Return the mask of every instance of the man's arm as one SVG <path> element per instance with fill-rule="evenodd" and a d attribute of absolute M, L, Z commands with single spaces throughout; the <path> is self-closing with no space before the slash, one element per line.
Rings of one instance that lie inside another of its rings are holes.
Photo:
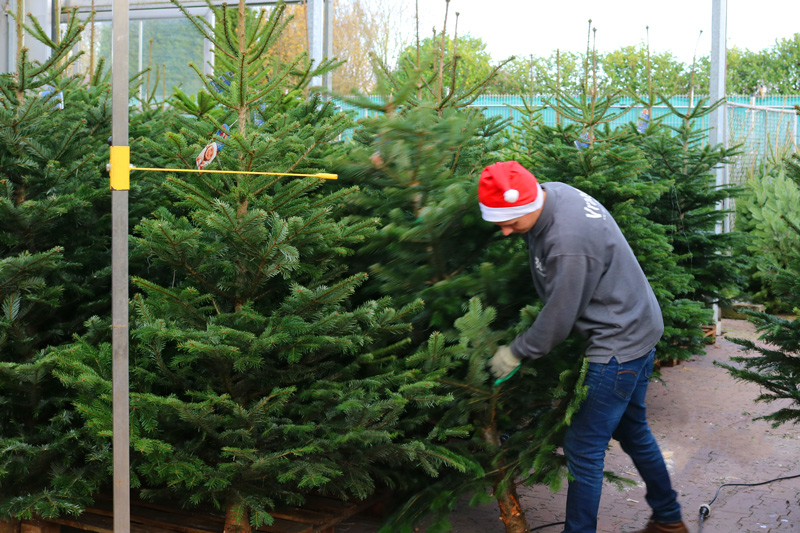
<path fill-rule="evenodd" d="M 582 255 L 563 255 L 548 260 L 546 267 L 547 274 L 554 277 L 547 281 L 546 288 L 548 292 L 545 305 L 530 328 L 516 337 L 509 347 L 516 357 L 526 357 L 536 359 L 545 355 L 557 345 L 568 337 L 574 325 L 586 308 L 593 295 L 602 275 L 602 265 L 595 259 Z"/>

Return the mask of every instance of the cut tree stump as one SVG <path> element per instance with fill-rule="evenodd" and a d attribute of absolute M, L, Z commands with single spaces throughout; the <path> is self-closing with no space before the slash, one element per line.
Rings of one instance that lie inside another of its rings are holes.
<path fill-rule="evenodd" d="M 381 494 L 356 502 L 347 502 L 323 496 L 307 496 L 304 506 L 282 508 L 270 513 L 274 518 L 273 524 L 253 530 L 268 533 L 334 533 L 337 524 L 384 501 L 386 497 Z M 223 531 L 225 516 L 221 514 L 199 512 L 134 500 L 130 507 L 131 520 L 130 533 L 219 533 Z M 99 533 L 113 533 L 113 504 L 110 498 L 98 497 L 94 505 L 79 516 L 21 522 L 19 533 L 60 533 L 62 526 Z"/>

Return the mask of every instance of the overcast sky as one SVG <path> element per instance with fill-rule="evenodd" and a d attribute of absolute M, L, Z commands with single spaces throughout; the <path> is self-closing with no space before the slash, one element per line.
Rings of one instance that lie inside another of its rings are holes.
<path fill-rule="evenodd" d="M 690 64 L 696 49 L 698 57 L 711 54 L 711 38 L 712 0 L 673 0 L 669 2 L 648 0 L 450 0 L 448 30 L 452 34 L 456 11 L 460 13 L 458 20 L 458 33 L 481 37 L 495 61 L 512 56 L 548 56 L 556 49 L 585 52 L 590 18 L 596 31 L 597 51 L 605 52 L 625 46 L 645 43 L 649 32 L 650 50 L 654 53 L 670 52 L 683 62 Z M 800 31 L 800 0 L 763 0 L 757 1 L 727 0 L 727 45 L 757 51 L 773 46 L 777 38 L 788 38 Z M 441 28 L 445 11 L 445 0 L 418 0 L 421 13 L 420 31 L 423 37 L 429 35 L 432 27 Z M 413 18 L 413 0 L 409 18 Z"/>

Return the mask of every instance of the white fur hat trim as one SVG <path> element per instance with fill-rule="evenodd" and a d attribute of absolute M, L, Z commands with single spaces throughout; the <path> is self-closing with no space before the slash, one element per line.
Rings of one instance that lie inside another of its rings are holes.
<path fill-rule="evenodd" d="M 524 205 L 504 207 L 491 207 L 479 202 L 482 218 L 489 222 L 503 222 L 517 218 L 542 208 L 543 204 L 543 192 L 539 183 L 537 183 L 537 193 L 535 201 Z"/>

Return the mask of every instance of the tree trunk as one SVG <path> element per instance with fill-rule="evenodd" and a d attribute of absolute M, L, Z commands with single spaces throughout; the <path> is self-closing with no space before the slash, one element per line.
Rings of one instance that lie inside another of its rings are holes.
<path fill-rule="evenodd" d="M 230 503 L 227 508 L 223 533 L 251 533 L 252 531 L 249 518 L 249 513 L 242 503 Z"/>
<path fill-rule="evenodd" d="M 528 533 L 530 530 L 525 514 L 520 504 L 515 485 L 513 483 L 502 489 L 495 484 L 494 489 L 494 496 L 498 503 L 500 510 L 500 520 L 504 523 L 506 533 Z M 483 437 L 486 442 L 499 448 L 501 444 L 498 432 L 496 426 L 493 424 L 483 429 Z M 495 476 L 498 481 L 504 477 L 506 468 L 502 461 L 496 466 L 499 473 Z"/>
<path fill-rule="evenodd" d="M 516 485 L 512 485 L 502 494 L 495 492 L 495 496 L 498 502 L 501 513 L 500 520 L 504 523 L 506 533 L 528 533 L 530 530 L 525 514 L 520 504 L 516 489 Z"/>

